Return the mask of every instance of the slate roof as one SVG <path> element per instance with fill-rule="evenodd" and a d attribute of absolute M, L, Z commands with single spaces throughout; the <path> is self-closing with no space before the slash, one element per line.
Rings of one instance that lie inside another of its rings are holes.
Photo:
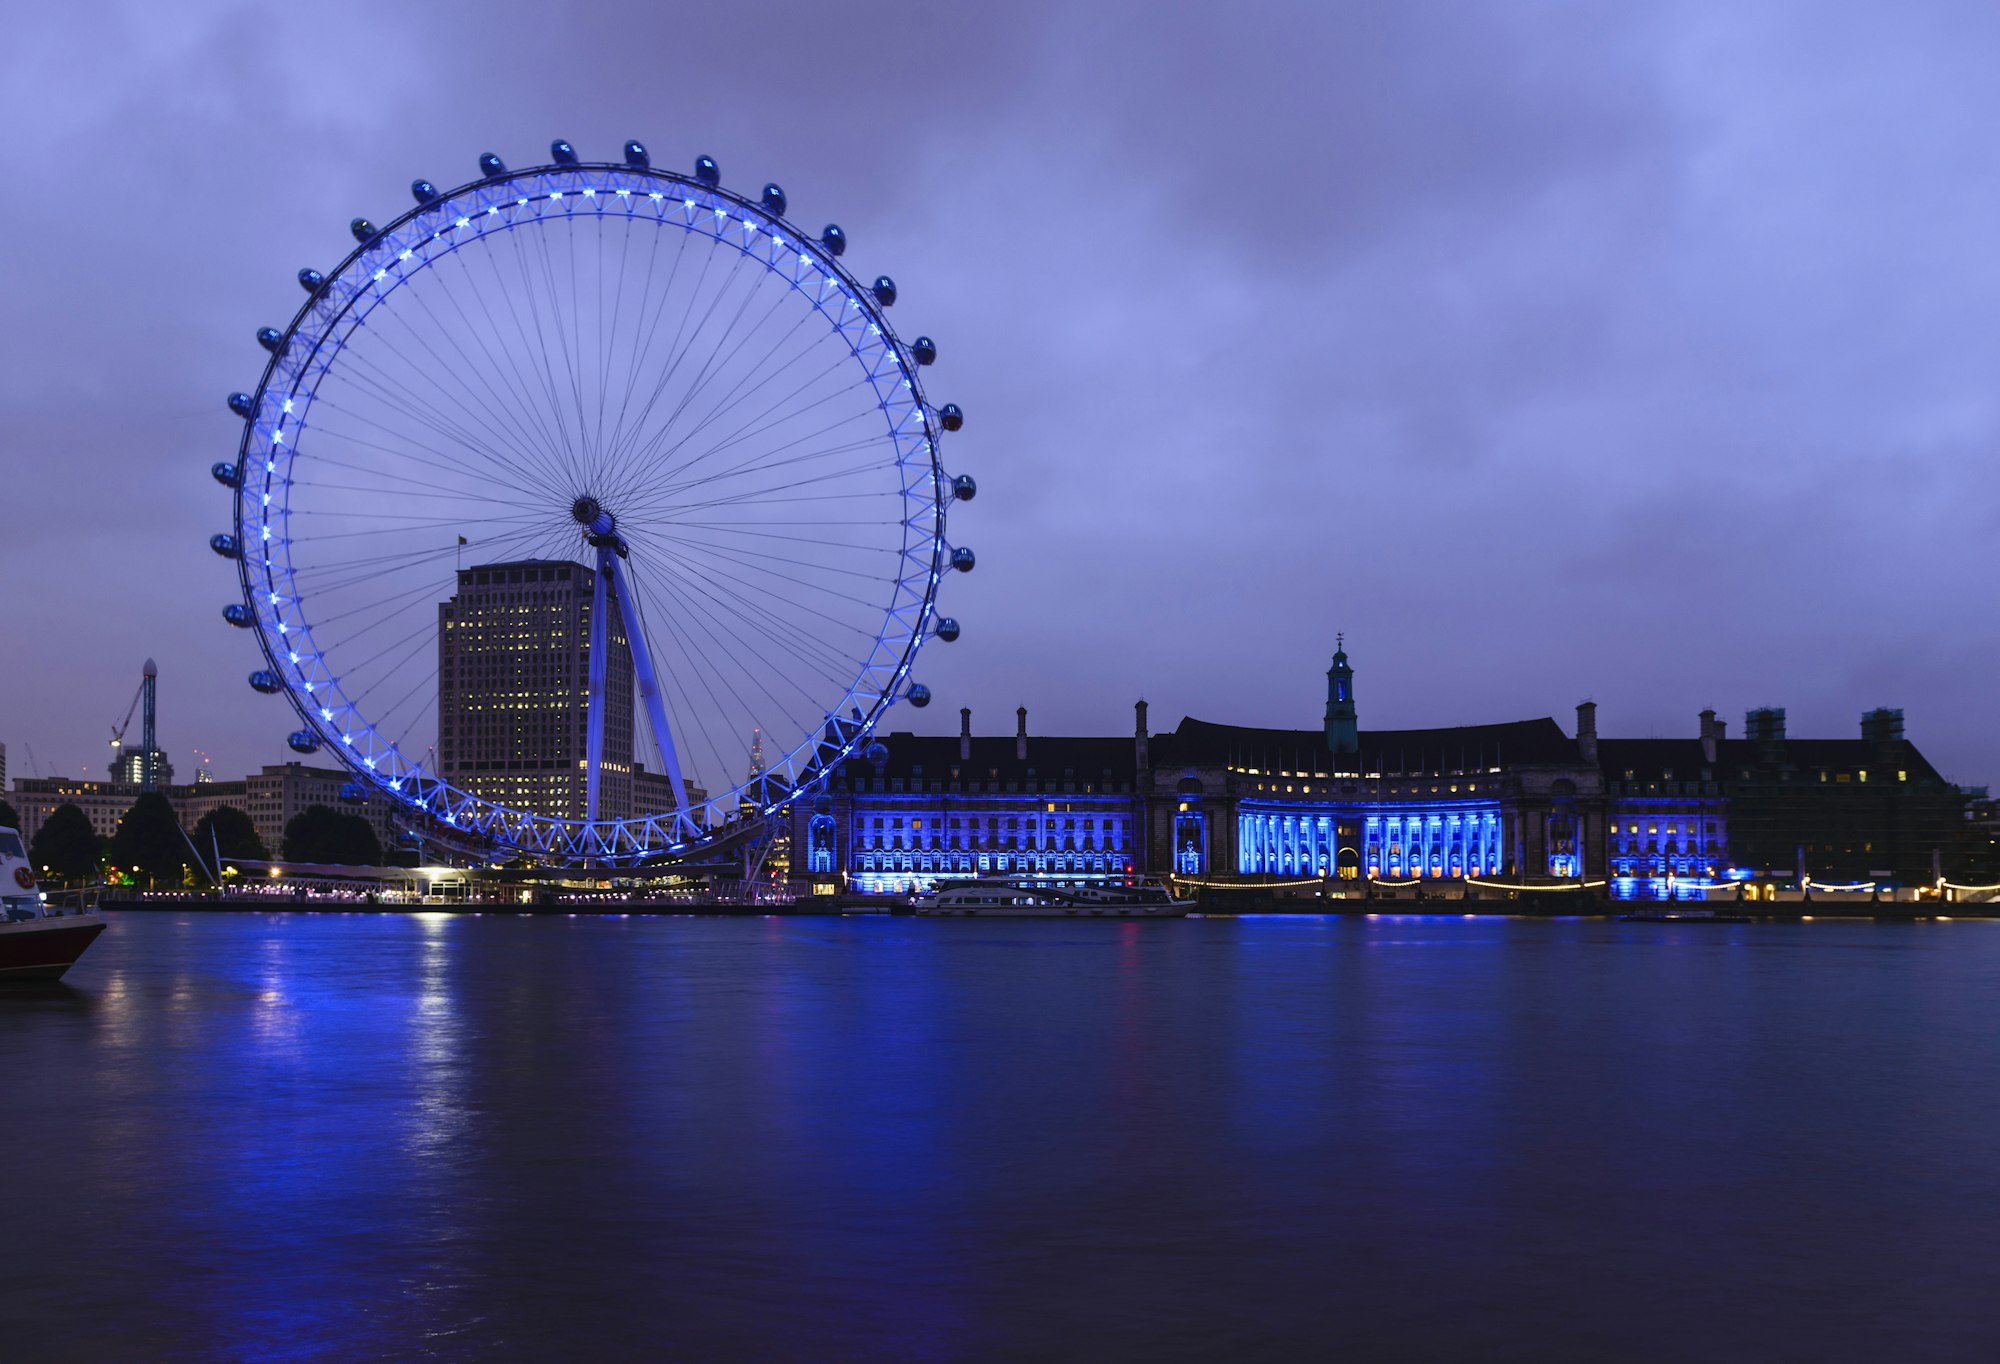
<path fill-rule="evenodd" d="M 1025 760 L 1018 758 L 1015 736 L 975 736 L 971 741 L 971 758 L 961 760 L 958 735 L 921 735 L 900 731 L 876 736 L 889 751 L 881 775 L 891 777 L 949 778 L 955 766 L 965 780 L 1024 781 L 1032 770 L 1037 780 L 1064 780 L 1064 772 L 1073 772 L 1076 782 L 1101 781 L 1108 771 L 1115 781 L 1131 782 L 1135 773 L 1135 746 L 1132 738 L 1084 737 L 1029 735 Z M 847 762 L 843 774 L 850 777 L 874 777 L 876 769 L 862 757 Z"/>
<path fill-rule="evenodd" d="M 1878 772 L 1890 764 L 1875 743 L 1862 739 L 1786 739 L 1778 742 L 1779 763 L 1802 771 L 1871 769 Z M 1764 745 L 1751 739 L 1724 740 L 1719 756 L 1723 776 L 1731 775 L 1747 767 L 1754 772 L 1765 765 L 1763 759 Z M 1942 781 L 1940 775 L 1913 742 L 1903 741 L 1893 746 L 1893 766 L 1909 772 L 1911 781 Z"/>
<path fill-rule="evenodd" d="M 1366 772 L 1438 772 L 1483 770 L 1491 767 L 1570 766 L 1580 765 L 1576 744 L 1551 717 L 1491 724 L 1404 730 L 1360 730 L 1357 769 Z M 1285 730 L 1225 725 L 1185 717 L 1177 729 L 1152 739 L 1152 757 L 1156 767 L 1240 765 L 1279 770 L 1324 770 L 1331 759 L 1323 730 Z"/>
<path fill-rule="evenodd" d="M 973 736 L 970 759 L 961 759 L 958 735 L 877 734 L 889 752 L 881 776 L 947 780 L 956 766 L 963 781 L 1061 780 L 1131 782 L 1136 774 L 1133 737 L 1029 735 L 1025 760 L 1018 758 L 1013 735 Z M 1360 730 L 1357 771 L 1394 773 L 1476 771 L 1492 768 L 1583 766 L 1576 742 L 1550 717 L 1490 724 L 1401 730 Z M 1221 724 L 1187 717 L 1173 730 L 1151 735 L 1150 760 L 1158 770 L 1236 765 L 1269 770 L 1326 771 L 1331 760 L 1323 730 L 1275 729 Z M 1705 765 L 1698 737 L 1677 738 L 1599 738 L 1599 766 L 1614 780 L 1630 768 L 1638 780 L 1657 780 L 1670 769 L 1680 781 L 1698 778 Z M 1801 771 L 1876 769 L 1888 766 L 1873 743 L 1858 739 L 1788 739 L 1782 742 L 1782 763 Z M 1719 781 L 1764 768 L 1762 744 L 1744 739 L 1724 739 L 1712 769 Z M 1915 780 L 1942 780 L 1914 744 L 1905 743 L 1894 761 Z M 858 756 L 844 765 L 843 777 L 875 777 L 875 768 Z"/>

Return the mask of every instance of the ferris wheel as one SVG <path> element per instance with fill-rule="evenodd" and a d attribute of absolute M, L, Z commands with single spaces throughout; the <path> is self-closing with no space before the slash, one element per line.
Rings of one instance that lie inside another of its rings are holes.
<path fill-rule="evenodd" d="M 903 342 L 886 319 L 898 291 L 886 274 L 864 285 L 843 266 L 843 230 L 801 231 L 776 183 L 753 199 L 724 189 L 710 157 L 684 175 L 655 168 L 641 143 L 626 142 L 621 163 L 586 162 L 559 140 L 548 164 L 512 171 L 489 152 L 475 180 L 449 192 L 417 180 L 413 208 L 382 227 L 354 219 L 355 250 L 331 272 L 300 271 L 307 300 L 288 326 L 256 333 L 270 357 L 255 391 L 228 398 L 244 429 L 236 458 L 211 470 L 233 497 L 233 528 L 209 543 L 237 564 L 242 596 L 222 614 L 259 638 L 265 660 L 249 685 L 288 698 L 302 721 L 290 748 L 337 756 L 363 790 L 391 800 L 412 829 L 545 861 L 628 863 L 678 856 L 784 807 L 860 748 L 896 700 L 924 707 L 930 691 L 910 674 L 925 638 L 957 639 L 959 624 L 936 609 L 945 570 L 971 570 L 974 552 L 946 540 L 947 507 L 977 493 L 972 477 L 945 473 L 939 444 L 963 424 L 957 405 L 932 406 L 919 379 L 938 353 L 929 337 Z"/>

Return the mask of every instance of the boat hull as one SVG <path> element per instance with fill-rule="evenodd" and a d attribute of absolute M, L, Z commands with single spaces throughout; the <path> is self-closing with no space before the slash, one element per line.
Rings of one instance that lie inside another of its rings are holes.
<path fill-rule="evenodd" d="M 925 905 L 910 911 L 920 917 L 1045 918 L 1087 918 L 1152 919 L 1185 918 L 1194 906 L 1177 902 L 1168 904 L 1095 904 L 1081 903 Z"/>
<path fill-rule="evenodd" d="M 0 925 L 0 982 L 27 981 L 48 981 L 60 979 L 105 928 L 104 920 L 93 915 L 59 919 L 39 920 L 27 923 Z"/>
<path fill-rule="evenodd" d="M 1036 908 L 982 907 L 958 909 L 919 909 L 913 912 L 919 917 L 958 918 L 963 917 L 994 918 L 1087 919 L 1184 919 L 1190 911 L 1183 909 L 1137 908 L 1133 909 L 1044 907 Z"/>

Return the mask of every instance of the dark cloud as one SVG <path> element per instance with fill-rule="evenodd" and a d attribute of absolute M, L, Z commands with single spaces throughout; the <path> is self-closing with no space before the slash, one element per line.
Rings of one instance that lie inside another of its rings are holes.
<path fill-rule="evenodd" d="M 1611 732 L 1691 733 L 1698 708 L 1788 704 L 1798 731 L 1850 734 L 1865 707 L 1898 703 L 1939 766 L 1965 781 L 2000 776 L 1987 699 L 2000 659 L 1994 609 L 1996 328 L 2000 97 L 1987 72 L 2000 17 L 1984 6 L 1443 4 L 542 6 L 513 3 L 432 6 L 217 4 L 56 6 L 15 17 L 0 76 L 18 195 L 0 225 L 10 272 L 0 368 L 11 665 L 0 674 L 0 739 L 73 771 L 101 762 L 103 732 L 150 653 L 162 662 L 165 741 L 179 763 L 199 746 L 228 774 L 282 754 L 283 714 L 241 686 L 255 651 L 216 617 L 230 577 L 201 543 L 226 512 L 204 469 L 234 444 L 221 395 L 255 378 L 254 329 L 298 305 L 292 271 L 342 255 L 350 216 L 390 214 L 413 176 L 456 183 L 485 149 L 525 162 L 559 134 L 593 150 L 639 135 L 667 165 L 714 153 L 732 185 L 782 180 L 801 219 L 846 224 L 859 270 L 897 275 L 900 321 L 941 341 L 934 391 L 971 414 L 951 457 L 981 479 L 982 497 L 953 522 L 982 568 L 947 585 L 966 638 L 924 656 L 944 721 L 965 703 L 993 726 L 1024 701 L 1046 729 L 1121 729 L 1141 692 L 1158 716 L 1312 724 L 1334 629 L 1354 642 L 1366 722 L 1449 723 L 1557 712 L 1593 695 Z"/>

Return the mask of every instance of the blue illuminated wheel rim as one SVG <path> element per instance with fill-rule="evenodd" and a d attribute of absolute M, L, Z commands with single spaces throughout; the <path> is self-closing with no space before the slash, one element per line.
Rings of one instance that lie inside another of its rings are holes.
<path fill-rule="evenodd" d="M 939 460 L 945 410 L 928 403 L 917 372 L 937 354 L 928 337 L 904 344 L 884 315 L 897 293 L 887 276 L 865 286 L 840 265 L 844 233 L 800 231 L 775 185 L 755 201 L 720 188 L 705 157 L 690 177 L 654 169 L 634 143 L 624 165 L 581 163 L 559 142 L 554 164 L 513 172 L 483 157 L 484 178 L 444 193 L 418 181 L 415 209 L 380 228 L 356 219 L 357 249 L 329 273 L 300 272 L 309 297 L 287 329 L 258 332 L 271 357 L 256 391 L 230 399 L 245 424 L 236 462 L 213 471 L 234 490 L 234 530 L 213 548 L 238 562 L 243 599 L 224 615 L 257 633 L 267 662 L 252 685 L 286 694 L 303 722 L 292 748 L 328 752 L 432 834 L 546 861 L 629 863 L 679 856 L 793 800 L 860 745 L 895 701 L 928 702 L 910 670 L 936 619 L 936 588 L 955 551 L 945 538 L 948 503 L 969 495 Z M 532 735 L 591 727 L 590 687 L 609 685 L 595 723 L 618 730 L 618 686 L 574 676 L 573 653 L 535 597 L 509 593 L 507 574 L 551 582 L 557 565 L 590 569 L 619 606 L 598 619 L 627 633 L 639 697 L 630 710 L 630 756 L 653 773 L 684 772 L 685 783 L 653 782 L 651 807 L 619 744 L 592 732 L 588 811 L 507 797 L 570 778 L 509 760 L 504 772 L 471 771 L 469 733 Z M 478 592 L 482 630 L 514 653 L 468 662 L 456 593 Z"/>

